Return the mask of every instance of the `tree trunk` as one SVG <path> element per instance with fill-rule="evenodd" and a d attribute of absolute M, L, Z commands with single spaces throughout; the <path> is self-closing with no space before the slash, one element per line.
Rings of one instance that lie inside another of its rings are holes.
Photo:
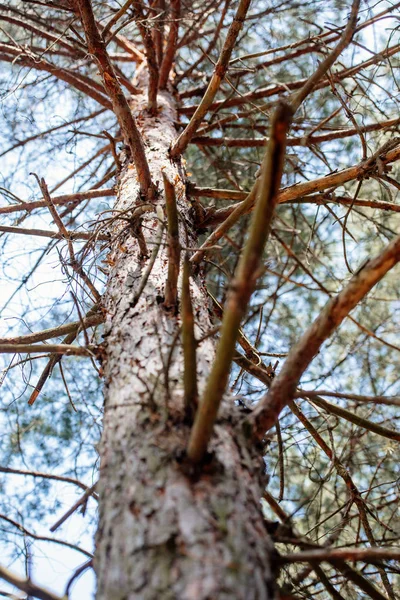
<path fill-rule="evenodd" d="M 185 449 L 190 429 L 185 417 L 183 383 L 184 374 L 179 313 L 163 305 L 168 263 L 167 234 L 165 229 L 155 262 L 139 299 L 138 292 L 156 240 L 160 211 L 156 205 L 164 208 L 163 171 L 174 185 L 178 204 L 180 241 L 183 247 L 197 247 L 193 207 L 187 199 L 184 170 L 169 160 L 168 149 L 177 134 L 173 123 L 177 120 L 172 95 L 162 91 L 158 97 L 159 114 L 152 118 L 145 110 L 146 96 L 135 97 L 133 111 L 141 128 L 152 177 L 160 192 L 151 204 L 144 205 L 140 197 L 136 173 L 128 159 L 122 169 L 115 215 L 128 218 L 137 206 L 147 207 L 141 222 L 116 220 L 110 228 L 113 237 L 112 248 L 107 260 L 111 268 L 106 297 L 105 368 L 106 381 L 104 429 L 101 445 L 100 514 L 95 565 L 98 579 L 97 600 L 158 599 L 270 599 L 275 596 L 271 564 L 274 551 L 265 529 L 260 503 L 264 480 L 264 463 L 236 427 L 240 415 L 231 398 L 225 401 L 212 441 L 207 464 L 195 472 L 185 461 Z M 197 274 L 190 281 L 197 341 L 212 329 L 208 299 L 201 275 Z M 201 392 L 214 355 L 214 342 L 210 336 L 197 345 L 197 378 Z"/>

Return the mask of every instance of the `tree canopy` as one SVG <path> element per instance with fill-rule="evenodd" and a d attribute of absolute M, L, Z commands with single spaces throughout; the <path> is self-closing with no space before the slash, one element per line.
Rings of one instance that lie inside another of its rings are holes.
<path fill-rule="evenodd" d="M 132 170 L 137 178 L 144 207 L 169 183 L 155 180 L 147 164 L 141 135 L 145 113 L 163 120 L 156 94 L 170 92 L 177 106 L 176 137 L 170 149 L 170 163 L 182 160 L 184 191 L 189 199 L 199 241 L 183 249 L 192 270 L 205 278 L 213 327 L 205 336 L 216 340 L 217 356 L 211 375 L 198 386 L 206 389 L 188 441 L 188 457 L 201 463 L 214 430 L 214 420 L 228 380 L 229 401 L 242 410 L 264 460 L 269 482 L 261 502 L 268 530 L 278 551 L 280 598 L 395 598 L 399 591 L 399 537 L 398 408 L 400 404 L 399 343 L 399 163 L 400 155 L 398 2 L 293 1 L 179 0 L 128 1 L 11 0 L 0 5 L 1 115 L 1 296 L 2 340 L 0 471 L 1 475 L 0 528 L 4 552 L 0 576 L 29 595 L 42 598 L 83 597 L 93 558 L 92 537 L 97 525 L 98 446 L 103 416 L 102 351 L 104 334 L 102 300 L 114 264 L 109 248 L 124 250 L 124 236 L 112 237 L 112 226 L 133 227 L 133 216 L 113 209 L 123 171 Z M 147 100 L 147 111 L 130 110 L 144 88 Z M 53 577 L 56 560 L 68 565 L 59 581 Z M 168 295 L 171 306 L 177 305 L 177 281 Z M 191 310 L 183 289 L 178 310 Z M 169 214 L 165 218 L 170 236 L 173 225 Z"/>

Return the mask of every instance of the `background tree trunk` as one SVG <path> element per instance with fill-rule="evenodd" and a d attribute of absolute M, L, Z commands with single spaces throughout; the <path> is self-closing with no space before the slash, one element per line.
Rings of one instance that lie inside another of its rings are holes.
<path fill-rule="evenodd" d="M 155 262 L 145 287 L 138 301 L 134 299 L 150 257 L 142 255 L 132 231 L 121 232 L 120 220 L 111 229 L 112 236 L 120 233 L 119 242 L 107 259 L 112 266 L 106 298 L 106 388 L 104 431 L 101 445 L 100 520 L 97 538 L 96 569 L 98 580 L 98 600 L 138 598 L 177 598 L 198 600 L 207 598 L 268 599 L 275 597 L 271 565 L 273 547 L 267 536 L 260 505 L 264 476 L 264 463 L 235 428 L 237 409 L 231 403 L 222 410 L 210 450 L 209 465 L 199 474 L 185 465 L 184 452 L 190 429 L 185 419 L 183 396 L 183 361 L 180 337 L 180 317 L 163 304 L 168 260 L 165 230 Z M 168 92 L 161 92 L 158 99 L 159 113 L 157 117 L 148 116 L 145 95 L 135 98 L 134 113 L 141 127 L 153 181 L 158 183 L 160 194 L 153 203 L 164 207 L 163 172 L 174 183 L 179 213 L 181 246 L 196 247 L 194 211 L 186 196 L 184 170 L 169 160 L 168 149 L 176 135 L 174 100 Z M 191 279 L 191 293 L 196 322 L 195 337 L 200 340 L 211 328 L 207 292 L 200 275 Z M 135 171 L 129 164 L 121 172 L 116 210 L 123 211 L 142 204 Z M 149 254 L 154 246 L 159 223 L 154 204 L 139 226 L 134 224 L 136 237 L 142 233 Z M 214 355 L 214 342 L 208 337 L 197 346 L 198 381 L 204 382 Z"/>

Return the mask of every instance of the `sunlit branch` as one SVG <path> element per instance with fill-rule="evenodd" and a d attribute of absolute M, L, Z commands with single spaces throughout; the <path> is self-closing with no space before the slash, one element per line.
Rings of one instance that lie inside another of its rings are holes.
<path fill-rule="evenodd" d="M 395 405 L 400 406 L 400 397 L 380 396 L 367 396 L 349 393 L 347 392 L 335 392 L 327 390 L 306 390 L 300 389 L 296 392 L 295 397 L 308 398 L 312 400 L 317 396 L 319 397 L 324 396 L 343 399 L 353 400 L 357 402 L 391 405 Z"/>
<path fill-rule="evenodd" d="M 361 161 L 358 165 L 306 182 L 299 183 L 281 190 L 278 197 L 278 203 L 281 204 L 299 199 L 316 192 L 321 192 L 338 186 L 357 179 L 365 173 L 365 163 Z M 221 223 L 222 227 L 217 229 L 209 240 L 205 242 L 204 246 L 213 244 L 244 214 L 251 211 L 254 204 L 254 192 L 252 202 L 246 199 L 242 203 L 214 211 L 210 219 L 211 223 L 207 221 L 207 225 Z M 381 160 L 384 165 L 400 160 L 400 145 L 396 148 L 389 151 L 381 156 Z M 221 222 L 234 213 L 236 218 L 229 223 L 227 227 Z M 246 197 L 250 197 L 251 191 Z"/>
<path fill-rule="evenodd" d="M 368 563 L 374 563 L 383 560 L 400 560 L 400 548 L 396 547 L 380 548 L 339 548 L 311 550 L 304 550 L 300 552 L 287 554 L 280 557 L 279 562 L 284 564 L 298 562 L 320 562 L 325 561 L 329 562 L 338 559 L 343 560 L 362 561 Z"/>
<path fill-rule="evenodd" d="M 65 355 L 88 356 L 94 355 L 96 348 L 95 346 L 83 347 L 66 344 L 12 344 L 8 343 L 6 344 L 2 343 L 0 346 L 0 354 L 9 353 L 15 354 L 16 353 L 43 353 L 45 352 L 55 354 Z"/>

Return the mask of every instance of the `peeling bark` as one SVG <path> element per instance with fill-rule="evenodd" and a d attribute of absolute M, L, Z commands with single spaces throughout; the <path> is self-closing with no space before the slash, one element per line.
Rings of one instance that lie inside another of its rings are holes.
<path fill-rule="evenodd" d="M 182 247 L 197 246 L 193 207 L 187 199 L 184 170 L 169 159 L 169 148 L 176 136 L 173 123 L 177 120 L 172 96 L 164 90 L 158 96 L 159 113 L 152 117 L 145 110 L 147 99 L 144 94 L 134 98 L 133 112 L 145 142 L 147 158 L 153 182 L 157 182 L 159 192 L 149 209 L 128 233 L 122 231 L 127 222 L 115 221 L 112 233 L 122 232 L 108 259 L 112 267 L 106 295 L 105 370 L 106 381 L 104 431 L 100 447 L 101 471 L 99 487 L 100 514 L 95 565 L 98 581 L 97 600 L 160 599 L 204 600 L 217 599 L 269 600 L 275 597 L 271 563 L 274 551 L 265 529 L 260 503 L 264 481 L 264 464 L 259 455 L 242 436 L 238 427 L 239 413 L 232 400 L 225 400 L 215 429 L 207 464 L 195 473 L 185 462 L 185 452 L 190 426 L 185 421 L 183 362 L 179 311 L 168 310 L 163 303 L 168 261 L 167 232 L 165 228 L 158 254 L 139 300 L 132 302 L 150 258 L 142 254 L 136 237 L 140 228 L 149 255 L 154 247 L 161 206 L 164 211 L 163 171 L 174 185 L 179 215 L 179 234 Z M 203 337 L 212 327 L 205 285 L 200 274 L 190 279 L 196 339 Z M 129 163 L 122 170 L 115 210 L 126 211 L 125 217 L 141 202 L 136 172 Z M 197 348 L 198 386 L 201 394 L 214 356 L 214 341 L 208 337 Z"/>

